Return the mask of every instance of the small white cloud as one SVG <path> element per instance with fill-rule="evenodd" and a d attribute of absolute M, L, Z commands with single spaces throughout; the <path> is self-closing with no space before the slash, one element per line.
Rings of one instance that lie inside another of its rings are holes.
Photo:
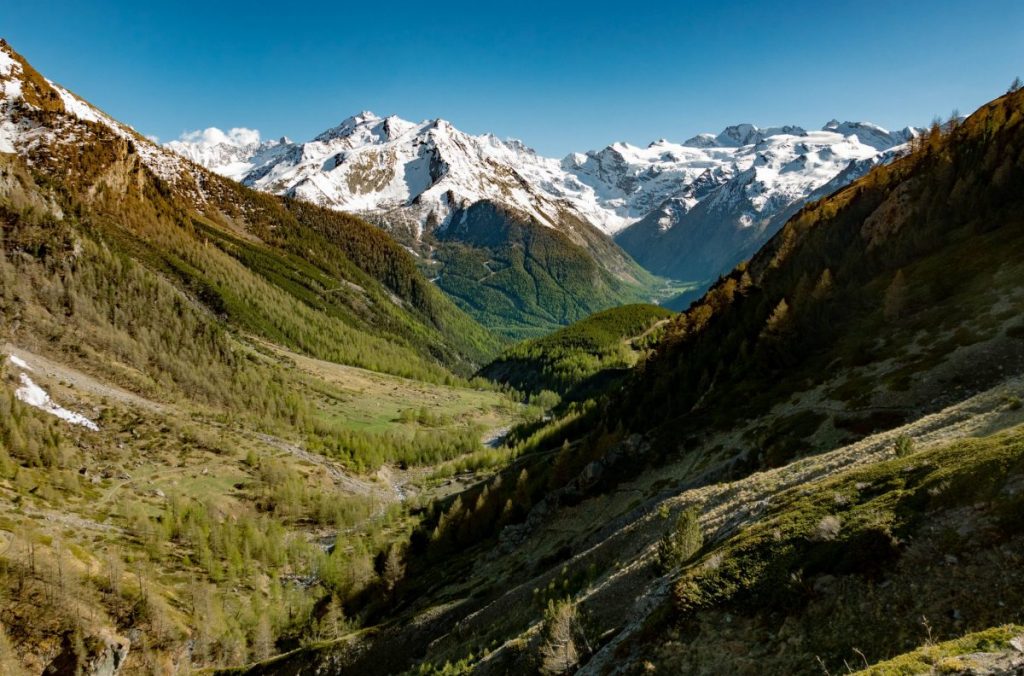
<path fill-rule="evenodd" d="M 145 138 L 146 138 L 155 144 L 159 144 L 160 142 L 159 137 L 155 135 L 146 135 Z"/>
<path fill-rule="evenodd" d="M 258 144 L 262 138 L 258 130 L 241 127 L 231 128 L 227 132 L 215 127 L 210 127 L 203 130 L 186 131 L 181 134 L 177 142 L 205 147 L 220 145 L 242 146 Z"/>

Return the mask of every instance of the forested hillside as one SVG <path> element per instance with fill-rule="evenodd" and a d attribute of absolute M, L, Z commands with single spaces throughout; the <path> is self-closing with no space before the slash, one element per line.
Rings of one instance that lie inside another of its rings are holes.
<path fill-rule="evenodd" d="M 522 392 L 535 393 L 547 390 L 567 399 L 583 399 L 594 396 L 624 375 L 659 340 L 663 326 L 674 313 L 656 305 L 627 305 L 600 312 L 541 338 L 522 342 L 506 350 L 496 359 L 479 372 L 481 376 L 493 381 L 509 385 Z"/>
<path fill-rule="evenodd" d="M 489 465 L 484 442 L 525 414 L 517 401 L 490 388 L 474 389 L 465 381 L 501 344 L 422 277 L 409 253 L 379 230 L 350 216 L 251 191 L 172 156 L 49 81 L 3 43 L 0 47 L 0 123 L 3 145 L 0 167 L 0 495 L 0 673 L 163 673 L 245 663 L 296 645 L 340 636 L 360 624 L 359 607 L 386 601 L 403 570 L 401 543 L 418 521 L 419 503 L 460 488 L 455 472 Z"/>
<path fill-rule="evenodd" d="M 127 256 L 173 281 L 216 315 L 221 315 L 253 332 L 327 359 L 403 374 L 442 378 L 445 366 L 467 373 L 494 350 L 499 342 L 458 310 L 418 274 L 410 255 L 383 234 L 355 218 L 257 193 L 176 158 L 52 85 L 12 52 L 12 71 L 4 85 L 25 95 L 5 101 L 5 111 L 20 132 L 18 154 L 10 158 L 6 180 L 11 222 L 20 216 L 18 204 L 34 210 L 26 220 L 49 218 L 33 201 L 59 201 L 60 217 L 48 216 L 63 228 L 75 228 L 118 256 Z M 45 234 L 57 229 L 43 224 L 34 227 Z M 23 246 L 13 234 L 8 250 Z"/>

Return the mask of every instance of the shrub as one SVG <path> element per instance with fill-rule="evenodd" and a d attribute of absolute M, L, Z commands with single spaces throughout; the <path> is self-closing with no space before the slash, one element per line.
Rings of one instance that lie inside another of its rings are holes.
<path fill-rule="evenodd" d="M 657 555 L 659 566 L 663 572 L 667 573 L 691 560 L 703 545 L 703 536 L 699 522 L 701 510 L 696 506 L 690 506 L 679 516 L 673 529 L 664 536 L 659 543 Z"/>
<path fill-rule="evenodd" d="M 579 617 L 576 604 L 569 599 L 550 600 L 545 613 L 542 632 L 543 640 L 541 647 L 541 674 L 562 674 L 569 673 L 577 667 L 581 658 L 590 652 Z"/>
<path fill-rule="evenodd" d="M 836 539 L 842 527 L 842 523 L 838 516 L 832 515 L 827 515 L 818 523 L 811 538 L 816 541 L 823 542 L 831 541 Z"/>
<path fill-rule="evenodd" d="M 894 449 L 897 457 L 905 457 L 914 452 L 914 442 L 912 438 L 906 435 L 900 435 L 894 443 Z"/>

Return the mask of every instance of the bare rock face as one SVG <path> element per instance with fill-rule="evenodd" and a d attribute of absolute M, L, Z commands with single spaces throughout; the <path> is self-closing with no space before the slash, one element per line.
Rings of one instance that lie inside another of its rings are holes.
<path fill-rule="evenodd" d="M 44 676 L 54 676 L 79 673 L 83 676 L 117 676 L 128 655 L 130 648 L 130 642 L 127 638 L 119 636 L 102 637 L 98 636 L 89 636 L 80 641 L 76 641 L 72 633 L 67 633 L 63 638 L 60 652 L 44 670 Z"/>

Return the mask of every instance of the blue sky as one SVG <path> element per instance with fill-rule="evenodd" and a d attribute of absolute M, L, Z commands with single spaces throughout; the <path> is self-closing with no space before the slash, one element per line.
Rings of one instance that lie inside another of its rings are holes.
<path fill-rule="evenodd" d="M 677 141 L 734 123 L 821 125 L 830 118 L 867 120 L 891 127 L 925 123 L 956 108 L 965 113 L 1003 92 L 1016 74 L 1024 75 L 1024 4 L 1018 0 L 853 2 L 599 2 L 354 2 L 182 2 L 0 0 L 0 34 L 45 74 L 146 134 L 170 140 L 185 131 L 209 126 L 257 128 L 266 137 L 308 138 L 362 109 L 418 120 L 442 116 L 466 131 L 518 138 L 545 154 L 558 156 L 620 140 L 642 145 L 661 137 Z"/>

